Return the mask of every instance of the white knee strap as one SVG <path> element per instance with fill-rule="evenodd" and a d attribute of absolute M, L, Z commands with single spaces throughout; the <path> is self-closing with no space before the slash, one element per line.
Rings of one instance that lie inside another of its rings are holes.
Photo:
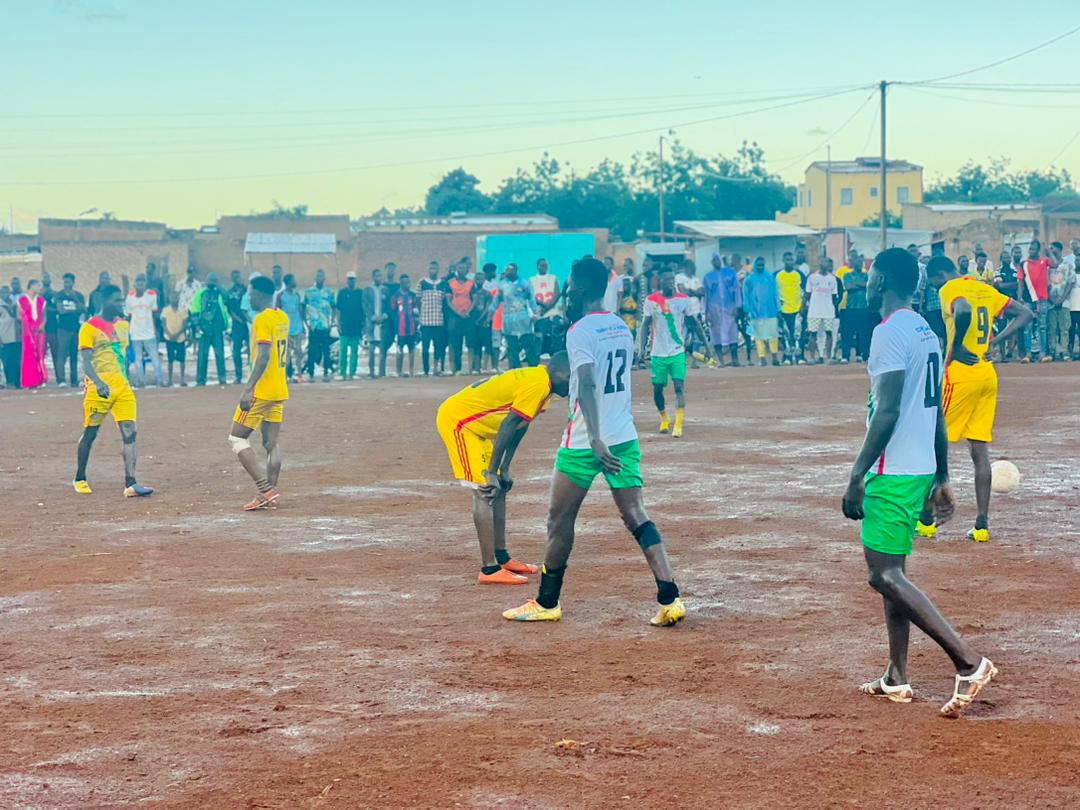
<path fill-rule="evenodd" d="M 252 447 L 249 439 L 230 435 L 229 438 L 229 442 L 234 453 L 238 455 L 243 451 Z"/>

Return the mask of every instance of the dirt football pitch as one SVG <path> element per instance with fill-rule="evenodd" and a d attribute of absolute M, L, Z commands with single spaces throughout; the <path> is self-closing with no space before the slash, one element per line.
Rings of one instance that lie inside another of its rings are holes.
<path fill-rule="evenodd" d="M 979 650 L 993 658 L 1002 675 L 960 721 L 937 716 L 953 685 L 949 660 L 927 637 L 913 631 L 911 672 L 917 699 L 906 707 L 860 696 L 854 687 L 881 674 L 887 655 L 881 601 L 868 587 L 856 525 L 841 518 L 840 498 L 865 425 L 866 377 L 862 367 L 692 371 L 685 439 L 658 436 L 646 374 L 633 375 L 649 508 L 668 545 L 690 615 L 675 629 L 650 628 L 656 585 L 601 482 L 585 503 L 564 591 L 562 622 L 532 626 L 507 623 L 498 614 L 536 593 L 529 587 L 480 587 L 469 494 L 449 481 L 449 465 L 433 425 L 437 404 L 468 380 L 397 380 L 293 386 L 284 426 L 280 509 L 249 515 L 240 510 L 253 491 L 225 438 L 240 388 L 149 390 L 139 396 L 139 479 L 158 489 L 152 499 L 123 500 L 119 434 L 111 423 L 102 429 L 89 469 L 93 496 L 77 496 L 70 488 L 82 412 L 78 392 L 0 393 L 0 808 L 779 808 L 1076 808 L 1080 802 L 1080 365 L 1002 367 L 1002 396 L 992 457 L 1013 459 L 1024 477 L 1020 491 L 992 502 L 992 542 L 978 546 L 963 538 L 975 515 L 971 465 L 963 446 L 950 457 L 960 505 L 956 520 L 933 541 L 918 541 L 908 570 Z M 510 550 L 524 561 L 542 560 L 548 483 L 565 411 L 559 402 L 534 424 L 519 451 L 509 509 Z"/>

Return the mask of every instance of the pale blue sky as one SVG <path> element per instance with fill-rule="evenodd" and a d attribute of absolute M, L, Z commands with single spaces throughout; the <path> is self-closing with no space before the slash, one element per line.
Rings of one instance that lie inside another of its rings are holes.
<path fill-rule="evenodd" d="M 652 147 L 663 128 L 798 100 L 792 96 L 887 80 L 916 80 L 954 73 L 1026 49 L 1080 24 L 1080 10 L 1057 0 L 1029 0 L 1022 9 L 1000 0 L 911 1 L 882 15 L 867 2 L 733 3 L 719 0 L 513 3 L 480 1 L 399 3 L 110 0 L 0 0 L 0 68 L 4 89 L 0 118 L 0 213 L 6 226 L 10 206 L 18 229 L 32 229 L 37 216 L 73 216 L 89 208 L 185 226 L 210 223 L 215 215 L 304 202 L 315 212 L 362 212 L 421 202 L 425 189 L 445 171 L 462 163 L 492 189 L 517 166 L 531 164 L 549 144 L 554 155 L 582 169 L 605 157 L 626 160 L 634 151 Z M 1043 168 L 1052 161 L 1080 175 L 1080 86 L 1066 92 L 1029 94 L 897 87 L 889 103 L 890 155 L 924 164 L 929 179 L 951 172 L 966 159 L 1007 155 L 1015 168 Z M 763 144 L 771 168 L 794 183 L 833 131 L 834 159 L 878 150 L 877 102 L 868 89 L 770 111 L 677 128 L 678 136 L 703 153 L 733 152 L 744 138 Z M 1016 61 L 955 80 L 966 83 L 1048 83 L 1078 80 L 1079 34 Z"/>

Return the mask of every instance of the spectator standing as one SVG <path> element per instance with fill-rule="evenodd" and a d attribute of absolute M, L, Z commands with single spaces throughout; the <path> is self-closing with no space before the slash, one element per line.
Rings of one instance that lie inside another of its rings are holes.
<path fill-rule="evenodd" d="M 341 374 L 347 381 L 355 378 L 359 361 L 360 346 L 364 333 L 365 320 L 364 313 L 363 291 L 357 287 L 357 275 L 355 271 L 349 271 L 346 275 L 346 286 L 338 291 L 337 304 L 340 341 L 339 361 Z"/>
<path fill-rule="evenodd" d="M 385 290 L 388 300 L 397 294 L 399 287 L 399 281 L 397 275 L 397 264 L 391 261 L 386 263 L 384 267 L 384 282 Z"/>
<path fill-rule="evenodd" d="M 296 282 L 294 274 L 286 274 L 282 280 L 283 288 L 278 294 L 278 307 L 287 315 L 289 322 L 288 347 L 289 359 L 287 366 L 287 372 L 290 382 L 303 381 L 304 345 L 304 338 L 305 330 L 303 312 L 303 302 L 300 295 L 296 290 Z"/>
<path fill-rule="evenodd" d="M 244 380 L 244 349 L 250 354 L 250 317 L 244 306 L 248 288 L 242 281 L 241 271 L 233 269 L 230 274 L 230 286 L 226 294 L 226 304 L 230 318 L 230 343 L 235 375 L 235 384 L 242 384 Z M 246 300 L 250 308 L 250 298 Z"/>
<path fill-rule="evenodd" d="M 433 369 L 436 376 L 440 376 L 444 373 L 447 338 L 444 309 L 449 292 L 449 285 L 439 277 L 439 263 L 433 260 L 429 265 L 428 276 L 421 280 L 419 287 L 420 309 L 420 340 L 424 375 L 429 376 Z M 434 357 L 428 356 L 432 349 Z"/>
<path fill-rule="evenodd" d="M 156 335 L 160 345 L 164 340 L 161 319 L 161 312 L 168 303 L 170 299 L 165 279 L 160 275 L 157 265 L 153 262 L 148 262 L 146 267 L 147 289 L 155 292 L 159 306 L 159 310 L 154 316 Z"/>
<path fill-rule="evenodd" d="M 277 306 L 277 298 L 285 289 L 284 275 L 282 267 L 278 265 L 274 265 L 271 269 L 271 279 L 275 287 L 275 302 L 274 306 Z"/>
<path fill-rule="evenodd" d="M 985 252 L 980 251 L 975 254 L 975 267 L 971 272 L 974 277 L 987 284 L 993 285 L 995 275 L 993 264 L 989 261 Z"/>
<path fill-rule="evenodd" d="M 620 306 L 618 314 L 631 330 L 632 333 L 636 338 L 638 309 L 637 304 L 635 267 L 633 258 L 626 258 L 623 264 L 620 289 Z"/>
<path fill-rule="evenodd" d="M 557 352 L 558 335 L 565 327 L 562 289 L 558 279 L 550 273 L 549 262 L 541 257 L 536 264 L 536 274 L 529 279 L 532 296 L 532 310 L 536 316 L 535 327 L 539 343 L 537 355 L 547 354 L 552 355 Z M 612 282 L 619 280 L 614 273 L 613 262 L 609 271 L 609 287 L 605 299 L 605 306 L 611 305 L 612 301 L 616 302 L 616 307 L 609 311 L 616 312 L 620 291 L 615 289 Z M 530 362 L 529 366 L 536 365 Z M 516 275 L 517 268 L 514 264 Z"/>
<path fill-rule="evenodd" d="M 868 275 L 861 260 L 857 265 L 850 269 L 842 283 L 846 295 L 848 328 L 846 333 L 841 326 L 841 363 L 848 363 L 853 349 L 858 362 L 863 363 L 868 356 L 874 323 L 873 313 L 870 309 L 867 296 Z"/>
<path fill-rule="evenodd" d="M 19 330 L 19 313 L 17 305 L 8 286 L 0 286 L 0 360 L 2 364 L 4 376 L 0 383 L 0 387 L 16 389 L 20 387 L 21 369 L 21 344 Z"/>
<path fill-rule="evenodd" d="M 1018 271 L 1018 299 L 1029 306 L 1036 315 L 1036 319 L 1027 329 L 1026 353 L 1020 362 L 1033 362 L 1041 358 L 1043 362 L 1049 362 L 1048 331 L 1049 311 L 1048 278 L 1051 261 L 1048 257 L 1040 256 L 1041 244 L 1037 239 L 1029 245 L 1029 256 L 1021 265 Z"/>
<path fill-rule="evenodd" d="M 186 345 L 189 326 L 188 322 L 189 318 L 188 312 L 179 306 L 180 294 L 174 290 L 169 295 L 169 304 L 161 312 L 162 331 L 166 346 L 168 377 L 167 385 L 172 388 L 174 384 L 174 363 L 178 363 L 180 368 L 179 387 L 186 387 Z"/>
<path fill-rule="evenodd" d="M 415 348 L 418 336 L 419 299 L 410 287 L 411 280 L 407 274 L 401 274 L 398 279 L 397 293 L 390 298 L 390 309 L 395 321 L 395 337 L 397 344 L 396 371 L 399 378 L 403 376 L 412 377 L 415 371 Z M 407 349 L 409 357 L 408 372 L 403 374 L 404 353 Z"/>
<path fill-rule="evenodd" d="M 804 362 L 800 345 L 798 319 L 802 308 L 804 291 L 807 277 L 796 267 L 794 254 L 786 252 L 782 256 L 783 266 L 776 274 L 776 281 L 780 303 L 780 324 L 783 338 L 784 364 L 789 365 Z"/>
<path fill-rule="evenodd" d="M 840 267 L 834 274 L 841 291 L 840 299 L 837 308 L 837 316 L 839 320 L 839 328 L 831 357 L 840 358 L 842 347 L 849 344 L 852 339 L 850 335 L 852 328 L 847 310 L 848 306 L 844 278 L 855 269 L 863 267 L 863 258 L 856 249 L 853 248 L 849 250 L 846 264 Z"/>
<path fill-rule="evenodd" d="M 480 293 L 476 299 L 473 312 L 474 327 L 473 342 L 480 367 L 483 368 L 483 355 L 487 356 L 489 370 L 497 373 L 502 341 L 501 326 L 498 340 L 496 341 L 494 325 L 494 314 L 496 310 L 490 306 L 498 292 L 497 267 L 492 263 L 486 263 L 482 269 L 483 277 Z"/>
<path fill-rule="evenodd" d="M 999 257 L 999 269 L 995 272 L 992 284 L 997 291 L 1012 298 L 1017 294 L 1017 268 L 1013 263 L 1011 255 L 1008 251 L 1002 251 Z M 1006 343 L 1002 343 L 999 348 L 1001 361 L 1005 363 L 1009 362 L 1017 346 L 1017 338 L 1009 337 Z M 995 328 L 998 333 L 1004 330 L 1011 318 L 1004 310 L 996 321 Z"/>
<path fill-rule="evenodd" d="M 468 278 L 468 265 L 464 262 L 456 264 L 455 275 L 449 281 L 450 293 L 448 317 L 448 336 L 452 359 L 454 376 L 462 373 L 464 346 L 471 338 L 473 322 L 471 318 L 475 294 L 475 281 Z M 479 360 L 475 359 L 473 364 L 479 371 Z"/>
<path fill-rule="evenodd" d="M 759 256 L 755 259 L 752 270 L 743 282 L 743 302 L 755 342 L 760 366 L 767 366 L 766 356 L 773 366 L 780 366 L 781 362 L 778 355 L 779 347 L 779 295 L 775 276 L 767 272 L 764 258 Z"/>
<path fill-rule="evenodd" d="M 499 306 L 503 307 L 502 333 L 506 341 L 510 369 L 521 369 L 521 355 L 524 351 L 526 367 L 536 366 L 539 361 L 539 354 L 533 321 L 537 308 L 534 293 L 535 288 L 529 283 L 519 278 L 517 264 L 509 263 L 505 268 L 503 278 L 499 281 L 497 294 L 492 303 L 492 311 Z"/>
<path fill-rule="evenodd" d="M 379 366 L 385 374 L 385 352 L 393 341 L 392 324 L 389 323 L 389 298 L 380 267 L 371 272 L 372 284 L 364 290 L 364 313 L 368 339 L 369 357 L 369 375 L 373 380 L 377 375 L 378 354 L 383 355 Z"/>
<path fill-rule="evenodd" d="M 1050 307 L 1048 317 L 1048 351 L 1046 356 L 1052 356 L 1055 361 L 1062 361 L 1069 358 L 1070 348 L 1069 344 L 1071 315 L 1070 306 L 1073 290 L 1076 285 L 1076 272 L 1070 264 L 1062 259 L 1050 272 L 1048 280 L 1048 296 Z"/>
<path fill-rule="evenodd" d="M 45 330 L 46 344 L 58 382 L 63 376 L 56 370 L 60 364 L 57 311 L 55 300 L 56 291 L 52 287 L 51 275 L 47 271 L 43 271 L 41 276 L 42 284 L 42 296 L 45 301 Z"/>
<path fill-rule="evenodd" d="M 87 320 L 91 317 L 100 314 L 103 300 L 102 291 L 107 287 L 111 285 L 111 278 L 109 272 L 100 272 L 99 277 L 98 284 L 91 292 L 89 297 L 87 314 Z"/>
<path fill-rule="evenodd" d="M 59 354 L 59 362 L 54 365 L 59 387 L 66 387 L 65 370 L 69 369 L 70 373 L 68 378 L 72 386 L 78 385 L 78 334 L 83 316 L 86 310 L 86 303 L 84 295 L 74 288 L 75 280 L 74 273 L 64 273 L 62 281 L 63 287 L 54 297 L 57 313 L 57 339 Z"/>
<path fill-rule="evenodd" d="M 331 374 L 330 331 L 333 324 L 335 296 L 333 290 L 326 286 L 324 269 L 316 269 L 314 284 L 305 292 L 304 301 L 305 318 L 308 331 L 307 375 L 313 382 L 316 364 L 321 365 L 324 382 L 328 382 Z"/>
<path fill-rule="evenodd" d="M 702 280 L 697 274 L 696 262 L 688 257 L 684 261 L 680 272 L 675 275 L 676 290 L 688 296 L 691 300 L 691 306 L 687 316 L 697 320 L 701 325 L 702 319 L 704 293 Z M 687 329 L 687 352 L 691 359 L 692 368 L 698 368 L 699 364 L 696 355 L 698 351 L 707 353 L 706 347 L 696 345 L 697 330 Z"/>
<path fill-rule="evenodd" d="M 217 273 L 208 273 L 205 285 L 200 288 L 192 300 L 190 311 L 190 322 L 198 340 L 197 385 L 205 386 L 207 382 L 209 355 L 211 348 L 214 352 L 218 384 L 227 385 L 226 364 L 224 353 L 224 335 L 228 325 L 229 317 L 224 295 L 218 284 Z M 180 304 L 182 309 L 185 295 L 182 288 L 179 296 Z"/>
<path fill-rule="evenodd" d="M 1070 295 L 1068 307 L 1070 311 L 1070 325 L 1067 354 L 1074 360 L 1080 360 L 1080 276 L 1075 281 Z M 1077 255 L 1080 251 L 1080 239 L 1072 239 L 1070 243 L 1071 252 L 1062 259 L 1067 263 L 1076 274 L 1077 270 Z"/>
<path fill-rule="evenodd" d="M 827 358 L 831 358 L 839 326 L 837 315 L 837 308 L 842 294 L 840 282 L 832 272 L 832 260 L 827 257 L 822 260 L 821 267 L 807 279 L 804 304 L 807 314 L 808 350 L 812 356 L 816 345 L 816 364 L 823 364 Z"/>
<path fill-rule="evenodd" d="M 124 312 L 129 318 L 129 335 L 134 355 L 135 386 L 141 388 L 145 385 L 145 375 L 144 356 L 148 357 L 154 369 L 154 384 L 160 386 L 164 382 L 158 349 L 155 316 L 160 308 L 156 292 L 147 288 L 146 274 L 139 274 L 135 279 L 135 285 L 125 298 Z"/>
<path fill-rule="evenodd" d="M 45 330 L 45 300 L 42 294 L 42 286 L 39 280 L 33 279 L 27 282 L 26 293 L 18 301 L 22 331 L 21 388 L 36 388 L 44 385 L 49 381 L 45 363 L 46 345 Z"/>
<path fill-rule="evenodd" d="M 177 282 L 175 289 L 180 294 L 180 307 L 194 314 L 195 311 L 193 307 L 195 299 L 198 294 L 204 287 L 203 283 L 199 281 L 196 267 L 193 264 L 188 266 L 185 277 Z M 209 283 L 209 276 L 207 280 Z"/>
<path fill-rule="evenodd" d="M 710 337 L 718 358 L 722 360 L 724 348 L 730 350 L 731 366 L 739 366 L 738 350 L 739 336 L 738 320 L 742 304 L 742 290 L 736 269 L 725 263 L 719 255 L 714 253 L 712 260 L 712 269 L 703 279 L 705 298 L 705 310 L 708 321 Z"/>

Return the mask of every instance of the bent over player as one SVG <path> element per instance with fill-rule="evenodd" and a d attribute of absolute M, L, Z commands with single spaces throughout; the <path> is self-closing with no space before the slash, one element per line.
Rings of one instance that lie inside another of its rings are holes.
<path fill-rule="evenodd" d="M 538 573 L 538 567 L 512 559 L 506 547 L 506 496 L 513 484 L 509 468 L 520 442 L 534 419 L 545 410 L 552 395 L 567 396 L 569 384 L 569 367 L 566 352 L 558 352 L 551 357 L 549 365 L 517 369 L 477 382 L 448 398 L 439 408 L 435 425 L 446 446 L 455 478 L 464 486 L 473 490 L 473 515 L 481 552 L 480 584 L 522 585 L 528 582 L 527 575 Z"/>
<path fill-rule="evenodd" d="M 908 704 L 914 694 L 907 675 L 908 642 L 912 622 L 933 639 L 950 657 L 956 669 L 953 697 L 940 709 L 944 716 L 958 715 L 998 673 L 989 658 L 980 657 L 939 612 L 930 599 L 907 578 L 905 568 L 919 511 L 929 497 L 940 523 L 949 520 L 956 504 L 948 480 L 948 446 L 941 404 L 941 357 L 938 339 L 926 320 L 908 307 L 919 281 L 918 263 L 907 251 L 894 247 L 878 255 L 868 277 L 868 300 L 879 304 L 883 321 L 873 332 L 868 362 L 871 385 L 867 433 L 852 469 L 842 506 L 845 517 L 862 521 L 861 535 L 871 586 L 882 595 L 889 643 L 889 664 L 881 677 L 860 687 L 862 693 Z"/>
<path fill-rule="evenodd" d="M 558 621 L 561 617 L 560 593 L 568 560 L 574 543 L 576 517 L 596 475 L 604 474 L 622 519 L 639 544 L 656 580 L 659 609 L 650 622 L 655 626 L 671 626 L 685 617 L 686 613 L 660 533 L 648 515 L 643 504 L 638 438 L 631 411 L 631 368 L 634 357 L 634 340 L 624 321 L 613 313 L 601 311 L 608 277 L 604 264 L 589 257 L 573 265 L 568 290 L 571 311 L 580 317 L 566 335 L 571 372 L 569 391 L 570 419 L 557 454 L 550 495 L 547 549 L 537 598 L 503 613 L 504 618 L 519 621 Z"/>
<path fill-rule="evenodd" d="M 263 275 L 250 281 L 250 302 L 254 314 L 250 345 L 253 349 L 251 372 L 233 419 L 229 442 L 240 462 L 257 485 L 256 497 L 243 507 L 247 511 L 269 508 L 279 497 L 277 485 L 282 463 L 279 439 L 285 402 L 288 398 L 287 377 L 289 330 L 289 318 L 284 312 L 271 306 L 275 293 L 274 283 Z M 258 458 L 250 442 L 251 433 L 260 427 L 266 457 L 265 462 Z"/>
<path fill-rule="evenodd" d="M 927 284 L 938 290 L 946 329 L 946 361 L 943 394 L 943 406 L 949 443 L 967 439 L 974 468 L 977 512 L 974 526 L 968 533 L 968 538 L 980 543 L 989 541 L 988 517 L 992 480 L 989 450 L 997 407 L 998 379 L 994 366 L 987 358 L 989 348 L 1010 339 L 1033 320 L 1033 312 L 972 275 L 960 276 L 953 262 L 945 256 L 935 256 L 927 266 Z M 932 538 L 936 533 L 932 512 L 925 508 L 916 527 L 917 535 Z M 994 321 L 1004 315 L 1010 319 L 1007 326 L 996 336 L 992 335 Z"/>
<path fill-rule="evenodd" d="M 643 322 L 639 332 L 640 356 L 644 356 L 647 337 L 651 337 L 651 351 L 650 364 L 653 388 L 653 398 L 661 419 L 659 433 L 666 434 L 670 429 L 672 437 L 682 437 L 685 408 L 686 350 L 687 324 L 701 345 L 706 347 L 710 357 L 717 357 L 696 315 L 699 308 L 696 299 L 676 290 L 674 272 L 668 267 L 659 274 L 660 290 L 646 297 Z M 665 390 L 670 376 L 676 395 L 676 412 L 673 428 L 666 410 Z"/>
<path fill-rule="evenodd" d="M 154 489 L 136 483 L 136 426 L 137 402 L 128 380 L 127 353 L 129 342 L 128 323 L 121 318 L 125 298 L 117 285 L 108 285 L 98 290 L 101 302 L 101 313 L 83 324 L 79 330 L 78 344 L 86 377 L 84 400 L 84 430 L 77 450 L 77 469 L 73 483 L 74 490 L 81 494 L 91 494 L 86 471 L 92 446 L 107 415 L 111 413 L 121 433 L 125 480 L 124 497 L 150 496 Z"/>

